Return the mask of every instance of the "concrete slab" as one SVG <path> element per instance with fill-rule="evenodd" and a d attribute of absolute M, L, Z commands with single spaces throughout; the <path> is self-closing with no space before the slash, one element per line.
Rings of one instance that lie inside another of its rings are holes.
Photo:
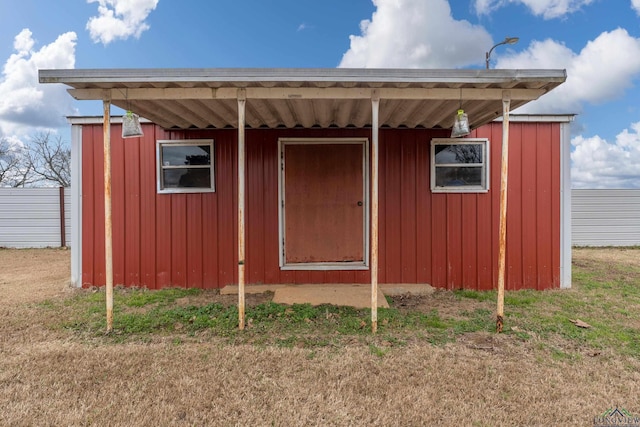
<path fill-rule="evenodd" d="M 268 284 L 266 285 L 245 285 L 245 294 L 251 294 L 269 292 L 274 292 L 273 302 L 285 304 L 308 303 L 313 305 L 328 304 L 352 306 L 359 308 L 366 308 L 371 307 L 370 284 L 306 284 L 298 285 L 276 284 Z M 378 307 L 389 307 L 384 295 L 393 296 L 409 294 L 414 295 L 427 295 L 433 292 L 434 288 L 427 284 L 380 284 L 378 291 Z M 239 286 L 227 286 L 219 291 L 223 295 L 237 295 Z"/>
<path fill-rule="evenodd" d="M 391 296 L 404 295 L 408 294 L 413 295 L 428 295 L 434 292 L 435 288 L 425 283 L 415 284 L 411 283 L 409 284 L 380 284 L 379 287 L 385 295 Z"/>
<path fill-rule="evenodd" d="M 331 304 L 335 305 L 350 306 L 358 308 L 367 308 L 371 307 L 371 294 L 369 285 L 359 284 L 339 284 L 335 285 L 327 284 L 321 284 L 319 285 L 290 285 L 277 288 L 274 293 L 273 302 L 284 304 L 299 304 L 308 303 L 312 305 Z M 381 290 L 378 288 L 378 307 L 388 308 L 389 306 Z"/>

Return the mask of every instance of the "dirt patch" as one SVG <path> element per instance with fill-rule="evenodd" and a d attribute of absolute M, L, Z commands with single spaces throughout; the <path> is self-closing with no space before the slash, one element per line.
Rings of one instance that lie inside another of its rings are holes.
<path fill-rule="evenodd" d="M 435 311 L 442 317 L 457 319 L 461 313 L 474 311 L 480 308 L 493 308 L 493 303 L 484 303 L 475 299 L 458 297 L 452 292 L 444 290 L 436 290 L 428 295 L 420 295 L 404 294 L 391 297 L 393 303 L 393 307 L 405 312 L 410 311 L 419 311 L 427 313 Z"/>
<path fill-rule="evenodd" d="M 70 251 L 66 249 L 0 249 L 0 303 L 13 305 L 20 303 L 41 301 L 54 297 L 63 295 L 71 291 L 69 287 L 70 281 Z"/>

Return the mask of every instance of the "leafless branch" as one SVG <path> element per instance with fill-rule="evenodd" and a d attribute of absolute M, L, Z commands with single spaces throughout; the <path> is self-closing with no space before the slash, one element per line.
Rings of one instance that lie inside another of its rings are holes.
<path fill-rule="evenodd" d="M 68 144 L 64 142 L 60 136 L 53 137 L 50 132 L 37 134 L 32 137 L 26 153 L 26 160 L 34 176 L 38 181 L 46 181 L 56 183 L 61 186 L 67 187 L 71 185 L 70 172 L 71 151 Z"/>

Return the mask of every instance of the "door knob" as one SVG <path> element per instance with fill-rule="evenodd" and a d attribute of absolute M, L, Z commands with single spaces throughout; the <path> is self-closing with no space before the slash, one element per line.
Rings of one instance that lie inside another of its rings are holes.
<path fill-rule="evenodd" d="M 362 201 L 358 201 L 357 204 L 359 206 L 363 206 L 363 202 Z"/>

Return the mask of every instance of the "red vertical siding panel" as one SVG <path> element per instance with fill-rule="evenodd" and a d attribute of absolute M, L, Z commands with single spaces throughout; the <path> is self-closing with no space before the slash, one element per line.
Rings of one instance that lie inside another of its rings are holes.
<path fill-rule="evenodd" d="M 202 235 L 205 237 L 202 243 L 203 259 L 203 287 L 209 289 L 219 287 L 218 276 L 218 238 L 217 201 L 217 195 L 203 198 L 202 203 Z M 219 182 L 216 176 L 216 189 Z"/>
<path fill-rule="evenodd" d="M 265 188 L 265 184 L 263 179 L 264 169 L 264 145 L 255 132 L 247 132 L 247 183 L 248 203 L 247 214 L 248 218 L 247 225 L 247 283 L 263 283 L 265 270 L 265 225 L 263 212 L 264 208 Z"/>
<path fill-rule="evenodd" d="M 522 209 L 522 249 L 523 279 L 522 286 L 525 288 L 537 288 L 537 231 L 537 180 L 538 170 L 537 147 L 537 132 L 534 126 L 527 124 L 522 124 L 523 131 L 522 150 Z"/>
<path fill-rule="evenodd" d="M 537 156 L 541 165 L 546 165 L 547 169 L 544 173 L 539 173 L 537 177 L 537 210 L 538 214 L 537 223 L 537 247 L 538 269 L 538 278 L 537 289 L 543 289 L 549 287 L 552 282 L 552 274 L 551 270 L 552 266 L 552 228 L 551 224 L 552 220 L 552 176 L 549 169 L 552 159 L 551 134 L 550 128 L 547 124 L 532 125 L 537 128 L 538 133 Z"/>
<path fill-rule="evenodd" d="M 309 271 L 307 275 L 306 274 L 307 279 L 306 283 L 314 283 L 318 284 L 323 283 L 327 283 L 327 272 L 325 271 Z"/>
<path fill-rule="evenodd" d="M 402 283 L 402 255 L 401 251 L 402 243 L 401 224 L 402 220 L 401 201 L 402 188 L 401 173 L 401 143 L 393 139 L 389 132 L 383 132 L 384 136 L 380 141 L 380 155 L 385 157 L 384 166 L 384 173 L 385 191 L 384 204 L 380 210 L 384 209 L 384 222 L 380 222 L 380 228 L 384 227 L 385 245 L 384 249 L 385 253 L 385 265 L 386 269 L 384 281 L 387 283 Z"/>
<path fill-rule="evenodd" d="M 477 259 L 478 253 L 477 249 L 478 245 L 478 214 L 477 209 L 478 197 L 474 194 L 470 194 L 462 198 L 462 204 L 461 208 L 462 214 L 461 218 L 462 236 L 462 243 L 461 258 L 462 268 L 461 287 L 469 289 L 478 289 L 478 266 Z"/>
<path fill-rule="evenodd" d="M 95 262 L 95 242 L 96 238 L 95 221 L 96 217 L 95 202 L 97 198 L 95 194 L 95 174 L 93 164 L 95 156 L 95 152 L 94 148 L 97 143 L 94 136 L 96 127 L 90 126 L 83 126 L 82 131 L 82 209 L 82 285 L 89 284 L 96 284 L 94 272 Z"/>
<path fill-rule="evenodd" d="M 432 194 L 431 198 L 432 202 L 431 217 L 432 239 L 432 286 L 444 288 L 447 286 L 447 231 L 448 227 L 447 206 L 447 194 Z"/>
<path fill-rule="evenodd" d="M 446 238 L 446 285 L 447 289 L 455 289 L 461 287 L 462 279 L 462 208 L 462 197 L 467 197 L 471 195 L 467 194 L 463 195 L 459 194 L 448 194 L 446 197 L 446 215 L 447 213 Z"/>
<path fill-rule="evenodd" d="M 417 133 L 416 162 L 417 167 L 416 172 L 416 249 L 417 271 L 416 279 L 418 283 L 430 283 L 432 280 L 431 271 L 432 267 L 431 260 L 432 257 L 431 212 L 430 167 L 430 143 L 432 136 L 428 132 L 423 130 Z"/>
<path fill-rule="evenodd" d="M 105 208 L 104 197 L 104 156 L 103 133 L 102 128 L 94 128 L 93 144 L 94 156 L 93 160 L 94 182 L 94 242 L 94 277 L 93 275 L 94 285 L 100 286 L 104 286 L 106 282 L 105 271 L 105 219 L 104 212 Z"/>
<path fill-rule="evenodd" d="M 143 128 L 144 136 L 139 139 L 139 153 L 140 170 L 139 174 L 140 184 L 140 217 L 139 221 L 140 229 L 140 285 L 152 289 L 156 289 L 156 184 L 155 147 L 156 125 L 145 124 Z"/>
<path fill-rule="evenodd" d="M 415 131 L 409 130 L 405 130 L 398 132 L 399 138 L 398 142 L 401 147 L 400 169 L 401 175 L 401 251 L 401 272 L 400 283 L 416 283 L 416 185 L 416 140 Z"/>
<path fill-rule="evenodd" d="M 172 268 L 171 273 L 171 283 L 173 286 L 186 287 L 187 281 L 186 275 L 187 269 L 187 231 L 186 222 L 187 218 L 186 199 L 187 195 L 183 194 L 170 194 L 171 202 L 171 222 L 170 226 L 171 232 L 171 264 Z"/>
<path fill-rule="evenodd" d="M 355 272 L 350 270 L 345 270 L 347 271 L 338 271 L 333 273 L 337 273 L 338 278 L 337 276 L 336 282 L 343 283 L 357 283 L 356 278 Z M 333 275 L 330 277 L 334 277 Z"/>
<path fill-rule="evenodd" d="M 124 232 L 125 247 L 124 272 L 124 284 L 127 286 L 136 286 L 140 285 L 141 279 L 140 275 L 141 263 L 141 247 L 140 243 L 141 233 L 141 208 L 140 204 L 141 184 L 140 180 L 141 162 L 140 155 L 141 147 L 144 143 L 141 137 L 124 140 L 124 173 L 125 203 Z"/>
<path fill-rule="evenodd" d="M 509 164 L 508 195 L 507 242 L 507 272 L 506 289 L 510 290 L 517 289 L 522 287 L 522 228 L 523 224 L 522 219 L 522 173 L 524 161 L 522 157 L 523 133 L 522 126 L 511 126 L 509 138 Z"/>
<path fill-rule="evenodd" d="M 219 264 L 218 279 L 220 286 L 224 286 L 237 283 L 238 247 L 237 224 L 237 138 L 227 138 L 218 145 L 220 185 L 217 187 L 218 203 L 218 245 Z"/>
<path fill-rule="evenodd" d="M 221 173 L 220 169 L 221 165 L 220 147 L 224 145 L 229 137 L 227 132 L 221 131 L 201 136 L 204 138 L 212 138 L 214 141 L 214 160 L 215 186 L 216 192 L 203 194 L 201 203 L 202 213 L 202 234 L 203 238 L 202 242 L 202 286 L 208 289 L 220 287 L 218 271 L 219 271 L 219 235 L 218 202 L 221 187 L 228 185 Z"/>
<path fill-rule="evenodd" d="M 378 230 L 378 283 L 391 283 L 387 270 L 388 259 L 387 255 L 389 251 L 387 240 L 387 227 L 386 229 L 387 218 L 386 207 L 388 203 L 387 196 L 389 189 L 387 181 L 387 168 L 388 158 L 386 151 L 387 140 L 385 131 L 380 129 L 378 139 L 378 151 L 379 155 L 378 164 L 378 221 L 379 225 Z M 371 241 L 371 232 L 372 228 L 370 223 L 369 230 L 370 243 Z M 372 164 L 371 164 L 368 172 L 371 177 Z M 370 142 L 370 154 L 372 151 L 371 140 Z M 371 191 L 373 183 L 370 181 Z M 371 259 L 371 252 L 369 258 L 369 263 Z"/>
<path fill-rule="evenodd" d="M 493 229 L 492 194 L 483 194 L 478 196 L 477 213 L 477 224 L 478 229 L 477 233 L 478 237 L 477 244 L 477 290 L 490 290 L 494 288 L 493 273 L 494 266 L 493 263 L 493 249 L 492 245 L 494 229 Z"/>
<path fill-rule="evenodd" d="M 556 123 L 549 124 L 551 135 L 552 152 L 551 165 L 551 174 L 552 180 L 551 184 L 552 200 L 552 228 L 551 241 L 552 247 L 551 251 L 552 257 L 552 285 L 555 289 L 560 287 L 560 266 L 561 250 L 560 246 L 561 224 L 561 192 L 562 188 L 561 175 L 561 141 L 560 137 L 561 133 L 561 125 Z"/>
<path fill-rule="evenodd" d="M 203 288 L 203 242 L 206 238 L 203 234 L 203 219 L 202 198 L 208 196 L 209 192 L 200 194 L 188 194 L 186 197 L 186 210 L 187 214 L 186 221 L 186 228 L 187 248 L 186 252 L 187 256 L 187 266 L 186 285 L 190 288 Z"/>
<path fill-rule="evenodd" d="M 172 249 L 171 214 L 171 196 L 167 194 L 159 194 L 156 199 L 156 259 L 157 277 L 156 282 L 158 289 L 172 285 L 172 260 L 171 253 Z"/>
<path fill-rule="evenodd" d="M 293 279 L 293 283 L 304 284 L 312 283 L 311 282 L 310 275 L 310 271 L 295 270 L 293 273 L 294 278 Z"/>

